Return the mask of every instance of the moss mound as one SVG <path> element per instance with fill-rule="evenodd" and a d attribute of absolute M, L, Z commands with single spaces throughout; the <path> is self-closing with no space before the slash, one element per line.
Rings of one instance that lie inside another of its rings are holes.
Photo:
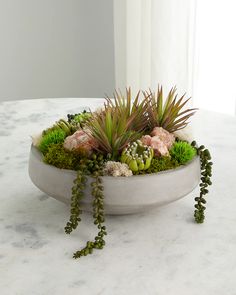
<path fill-rule="evenodd" d="M 173 159 L 177 161 L 180 165 L 182 165 L 193 159 L 193 158 L 196 154 L 196 149 L 193 147 L 187 142 L 181 141 L 177 141 L 179 142 L 175 142 L 170 150 L 170 154 L 172 158 Z"/>
<path fill-rule="evenodd" d="M 150 168 L 146 171 L 149 173 L 156 173 L 158 172 L 167 170 L 175 168 L 181 165 L 174 159 L 170 157 L 165 156 L 164 158 L 164 156 L 159 158 L 157 157 L 153 158 L 151 164 Z"/>
<path fill-rule="evenodd" d="M 52 146 L 54 144 L 59 144 L 64 142 L 66 136 L 66 132 L 61 129 L 55 129 L 57 130 L 52 130 L 44 135 L 43 136 L 38 148 L 39 148 L 40 151 L 45 155 L 48 151 L 51 145 Z"/>
<path fill-rule="evenodd" d="M 79 155 L 75 152 L 68 151 L 64 149 L 63 145 L 60 143 L 58 144 L 54 144 L 49 147 L 48 148 L 46 153 L 45 154 L 43 159 L 45 163 L 49 164 L 61 169 L 78 170 L 80 166 L 80 161 L 81 159 Z"/>

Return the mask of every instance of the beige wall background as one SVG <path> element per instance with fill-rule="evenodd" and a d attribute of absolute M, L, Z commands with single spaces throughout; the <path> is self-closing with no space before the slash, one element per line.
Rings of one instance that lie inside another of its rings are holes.
<path fill-rule="evenodd" d="M 115 87 L 114 68 L 114 44 L 113 21 L 113 1 L 108 0 L 0 0 L 0 101 L 6 100 L 51 97 L 103 97 L 105 92 L 111 93 Z"/>

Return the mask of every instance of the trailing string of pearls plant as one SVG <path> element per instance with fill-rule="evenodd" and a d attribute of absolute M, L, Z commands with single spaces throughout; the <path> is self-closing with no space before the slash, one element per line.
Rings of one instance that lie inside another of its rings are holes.
<path fill-rule="evenodd" d="M 97 235 L 94 240 L 95 241 L 88 241 L 86 245 L 83 249 L 78 251 L 74 253 L 73 258 L 80 258 L 81 256 L 85 256 L 89 254 L 92 254 L 94 248 L 95 249 L 103 249 L 103 248 L 105 244 L 104 237 L 107 233 L 106 228 L 103 224 L 105 222 L 104 209 L 104 197 L 103 192 L 102 179 L 100 176 L 99 172 L 94 172 L 92 176 L 94 180 L 91 184 L 92 190 L 92 194 L 94 198 L 93 205 L 93 212 L 94 224 L 98 226 L 99 231 Z"/>
<path fill-rule="evenodd" d="M 207 201 L 204 197 L 209 192 L 207 188 L 208 186 L 212 185 L 211 179 L 212 173 L 212 168 L 213 162 L 210 161 L 211 157 L 210 153 L 208 149 L 207 150 L 203 144 L 199 147 L 197 147 L 196 141 L 194 141 L 190 144 L 194 147 L 195 147 L 200 158 L 201 164 L 201 181 L 199 185 L 200 187 L 200 196 L 195 198 L 195 200 L 197 204 L 195 204 L 195 210 L 194 214 L 195 220 L 198 223 L 203 223 L 205 218 L 205 216 L 204 212 L 206 208 L 204 205 L 205 205 Z"/>
<path fill-rule="evenodd" d="M 97 235 L 93 241 L 88 241 L 86 245 L 83 249 L 79 250 L 74 253 L 73 258 L 79 258 L 82 256 L 86 256 L 93 253 L 93 249 L 101 249 L 105 246 L 104 236 L 107 235 L 106 228 L 103 224 L 105 222 L 104 207 L 104 200 L 102 178 L 102 173 L 101 166 L 103 162 L 103 158 L 101 155 L 97 158 L 95 154 L 92 160 L 86 161 L 86 164 L 81 165 L 80 170 L 77 171 L 77 176 L 74 182 L 74 186 L 72 187 L 71 206 L 70 213 L 70 218 L 65 227 L 66 234 L 70 234 L 74 230 L 76 229 L 78 225 L 81 220 L 80 216 L 82 212 L 81 207 L 81 201 L 84 196 L 84 190 L 87 184 L 88 176 L 92 177 L 93 181 L 91 183 L 91 193 L 94 198 L 93 203 L 93 212 L 94 224 L 97 225 L 99 231 Z M 87 167 L 91 168 L 89 171 Z M 93 171 L 91 174 L 91 169 Z"/>

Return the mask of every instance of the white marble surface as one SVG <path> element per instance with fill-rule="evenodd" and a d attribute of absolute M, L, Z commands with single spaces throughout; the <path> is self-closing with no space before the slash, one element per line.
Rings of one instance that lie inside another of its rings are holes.
<path fill-rule="evenodd" d="M 97 233 L 90 214 L 83 213 L 83 222 L 75 232 L 68 236 L 64 234 L 64 227 L 69 215 L 69 208 L 39 191 L 30 181 L 27 169 L 28 155 L 30 147 L 30 135 L 46 127 L 57 119 L 67 114 L 79 111 L 81 107 L 98 105 L 101 101 L 93 99 L 74 99 L 52 99 L 5 102 L 0 104 L 0 248 L 0 295 L 68 295 L 75 294 L 128 295 L 132 294 L 143 295 L 198 295 L 236 295 L 236 175 L 235 171 L 236 161 L 236 118 L 208 112 L 200 112 L 195 116 L 196 132 L 196 140 L 208 146 L 212 153 L 214 164 L 213 186 L 210 188 L 205 223 L 201 225 L 193 223 L 193 198 L 198 194 L 197 190 L 183 199 L 168 206 L 142 214 L 107 218 L 106 223 L 108 229 L 107 244 L 104 249 L 79 260 L 72 259 L 72 253 Z"/>

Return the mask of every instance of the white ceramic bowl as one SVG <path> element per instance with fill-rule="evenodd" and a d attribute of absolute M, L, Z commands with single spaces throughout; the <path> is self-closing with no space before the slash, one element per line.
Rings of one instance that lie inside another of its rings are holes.
<path fill-rule="evenodd" d="M 198 185 L 200 178 L 200 164 L 199 157 L 196 157 L 186 165 L 173 169 L 154 174 L 133 176 L 129 177 L 116 177 L 106 176 L 102 177 L 104 186 L 105 206 L 105 210 L 106 214 L 127 214 L 139 212 L 146 210 L 155 206 L 161 206 L 177 200 L 185 196 L 193 190 Z M 39 189 L 54 198 L 67 204 L 70 204 L 71 194 L 71 189 L 73 185 L 73 181 L 76 177 L 76 172 L 71 170 L 59 169 L 53 166 L 44 163 L 42 159 L 42 155 L 33 145 L 31 148 L 29 163 L 29 174 L 32 181 Z M 82 203 L 84 210 L 91 211 L 92 198 L 90 192 L 90 187 L 91 179 L 89 176 L 84 199 Z"/>

